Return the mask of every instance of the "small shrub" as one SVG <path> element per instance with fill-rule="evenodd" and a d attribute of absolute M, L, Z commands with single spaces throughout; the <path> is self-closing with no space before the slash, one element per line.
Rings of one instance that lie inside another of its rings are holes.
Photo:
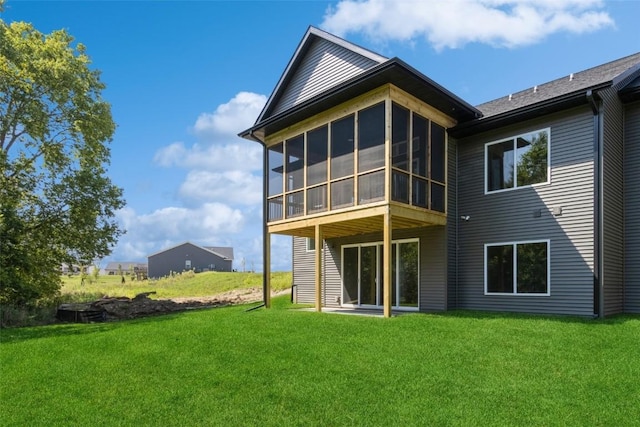
<path fill-rule="evenodd" d="M 33 307 L 4 305 L 0 307 L 0 328 L 36 326 L 44 325 L 54 323 L 57 310 L 57 305 L 38 306 Z"/>

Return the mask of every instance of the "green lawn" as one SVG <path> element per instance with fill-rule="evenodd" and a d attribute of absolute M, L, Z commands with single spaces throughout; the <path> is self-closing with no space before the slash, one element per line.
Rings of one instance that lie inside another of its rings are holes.
<path fill-rule="evenodd" d="M 294 311 L 286 296 L 274 299 L 274 308 L 247 312 L 244 306 L 190 312 L 116 323 L 80 325 L 76 324 L 1 330 L 0 359 L 0 424 L 22 426 L 119 425 L 130 426 L 281 426 L 406 425 L 429 426 L 452 425 L 475 426 L 615 426 L 640 425 L 640 317 L 625 316 L 601 321 L 578 319 L 456 312 L 439 315 L 409 314 L 389 319 Z"/>
<path fill-rule="evenodd" d="M 115 275 L 98 276 L 97 282 L 88 276 L 82 284 L 80 275 L 68 277 L 63 277 L 62 296 L 74 301 L 85 299 L 90 300 L 106 295 L 114 297 L 119 296 L 133 297 L 140 293 L 153 291 L 157 293 L 151 298 L 168 298 L 206 296 L 213 295 L 234 289 L 257 287 L 262 288 L 262 273 L 230 272 L 206 272 L 196 274 L 189 272 L 172 277 L 155 280 L 132 281 L 129 276 L 125 276 L 125 284 L 121 280 L 121 276 Z M 292 276 L 290 272 L 273 272 L 271 283 L 272 291 L 290 288 Z"/>

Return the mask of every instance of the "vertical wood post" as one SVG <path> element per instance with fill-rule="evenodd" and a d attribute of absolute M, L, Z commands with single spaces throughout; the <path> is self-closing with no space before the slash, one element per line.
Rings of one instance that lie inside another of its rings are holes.
<path fill-rule="evenodd" d="M 315 305 L 316 311 L 321 312 L 322 310 L 322 256 L 323 240 L 322 231 L 320 225 L 316 225 L 315 228 Z"/>
<path fill-rule="evenodd" d="M 265 231 L 264 236 L 264 254 L 263 277 L 263 300 L 266 308 L 271 308 L 271 287 L 270 283 L 271 275 L 271 271 L 270 267 L 271 261 L 271 248 L 270 233 Z"/>
<path fill-rule="evenodd" d="M 388 208 L 384 215 L 383 238 L 383 284 L 384 306 L 383 311 L 386 318 L 391 317 L 392 297 L 392 227 L 392 222 L 390 210 Z"/>

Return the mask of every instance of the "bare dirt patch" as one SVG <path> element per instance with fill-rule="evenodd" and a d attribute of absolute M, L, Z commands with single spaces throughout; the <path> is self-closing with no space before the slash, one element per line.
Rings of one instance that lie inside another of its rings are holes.
<path fill-rule="evenodd" d="M 58 309 L 57 318 L 62 321 L 85 322 L 115 321 L 149 316 L 202 308 L 214 308 L 263 301 L 262 288 L 249 288 L 247 289 L 238 289 L 211 296 L 175 298 L 171 299 L 154 299 L 149 297 L 155 292 L 148 292 L 137 295 L 133 298 L 121 297 L 105 297 L 90 303 L 78 304 L 63 304 Z M 271 296 L 276 296 L 290 293 L 290 288 L 277 292 L 273 292 Z"/>

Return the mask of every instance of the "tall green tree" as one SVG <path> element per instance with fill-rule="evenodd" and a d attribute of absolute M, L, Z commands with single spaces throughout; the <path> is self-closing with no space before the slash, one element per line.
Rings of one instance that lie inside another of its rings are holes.
<path fill-rule="evenodd" d="M 111 182 L 106 173 L 110 158 L 109 144 L 115 130 L 109 104 L 100 95 L 106 86 L 101 82 L 99 72 L 90 68 L 90 60 L 83 45 L 78 43 L 63 29 L 44 35 L 28 23 L 20 22 L 7 23 L 0 18 L 0 304 L 30 304 L 54 295 L 60 289 L 60 267 L 62 263 L 86 265 L 108 254 L 122 232 L 114 218 L 116 211 L 124 206 L 121 189 Z M 5 1 L 0 0 L 0 14 Z"/>

